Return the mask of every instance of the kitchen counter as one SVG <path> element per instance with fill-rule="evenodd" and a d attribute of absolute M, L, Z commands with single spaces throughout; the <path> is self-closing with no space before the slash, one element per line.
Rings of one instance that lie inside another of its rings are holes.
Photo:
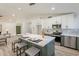
<path fill-rule="evenodd" d="M 79 29 L 64 29 L 63 31 L 62 29 L 62 34 L 60 35 L 65 36 L 70 36 L 75 37 L 79 37 Z"/>
<path fill-rule="evenodd" d="M 52 34 L 46 33 L 45 34 L 45 35 L 53 37 L 61 37 L 61 35 Z"/>
<path fill-rule="evenodd" d="M 24 39 L 24 40 L 32 43 L 41 47 L 43 47 L 47 45 L 49 43 L 55 39 L 55 37 L 45 36 L 44 38 L 40 38 L 43 36 L 37 35 L 33 35 L 35 34 L 31 35 L 30 34 L 31 38 L 32 39 L 40 39 L 42 41 L 38 42 L 40 43 L 34 42 L 32 40 L 28 40 L 31 39 L 29 38 Z M 23 37 L 25 37 L 24 35 Z"/>
<path fill-rule="evenodd" d="M 56 35 L 51 33 L 54 31 L 49 32 L 45 32 L 45 35 L 52 36 L 60 37 L 63 36 L 70 36 L 79 37 L 79 29 L 62 29 L 62 34 L 60 35 Z"/>
<path fill-rule="evenodd" d="M 61 45 L 67 47 L 75 49 L 78 49 L 79 51 L 79 29 L 64 29 L 66 30 L 62 30 L 62 34 L 60 35 L 62 35 L 61 40 Z"/>
<path fill-rule="evenodd" d="M 55 37 L 48 36 L 44 36 L 44 37 L 43 39 L 41 35 L 29 34 L 25 34 L 27 35 L 23 35 L 23 37 L 29 37 L 24 39 L 23 40 L 27 42 L 28 46 L 29 47 L 34 46 L 40 49 L 40 55 L 43 56 L 48 56 L 55 55 L 55 40 L 54 42 L 55 38 Z M 34 42 L 34 40 L 39 40 L 37 39 L 41 40 L 41 41 L 37 43 L 38 42 Z M 31 40 L 30 41 L 30 39 L 31 39 Z"/>

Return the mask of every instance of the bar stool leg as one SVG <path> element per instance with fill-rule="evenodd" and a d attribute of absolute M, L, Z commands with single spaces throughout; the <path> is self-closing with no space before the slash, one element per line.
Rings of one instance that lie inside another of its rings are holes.
<path fill-rule="evenodd" d="M 15 43 L 13 43 L 13 48 L 15 53 Z"/>
<path fill-rule="evenodd" d="M 18 57 L 18 46 L 16 50 L 16 54 Z"/>
<path fill-rule="evenodd" d="M 22 54 L 21 49 L 23 48 L 20 48 L 19 51 L 20 52 L 19 54 L 21 57 L 21 52 Z"/>
<path fill-rule="evenodd" d="M 13 50 L 13 42 L 12 44 L 12 52 Z"/>
<path fill-rule="evenodd" d="M 7 46 L 7 38 L 5 38 L 5 42 Z"/>

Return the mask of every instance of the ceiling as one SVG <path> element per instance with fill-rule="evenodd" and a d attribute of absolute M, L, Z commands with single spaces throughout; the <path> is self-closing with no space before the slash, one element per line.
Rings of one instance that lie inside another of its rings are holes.
<path fill-rule="evenodd" d="M 36 3 L 35 5 L 31 6 L 29 6 L 29 3 L 0 3 L 0 16 L 15 16 L 22 17 L 20 16 L 25 17 L 39 15 L 55 15 L 59 14 L 72 13 L 79 13 L 79 4 L 77 3 Z M 50 9 L 53 8 L 54 6 L 55 10 Z"/>

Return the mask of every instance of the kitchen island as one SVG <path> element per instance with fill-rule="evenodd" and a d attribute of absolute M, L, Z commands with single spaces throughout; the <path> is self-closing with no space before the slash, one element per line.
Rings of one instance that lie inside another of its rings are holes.
<path fill-rule="evenodd" d="M 41 35 L 29 34 L 27 34 L 22 36 L 27 38 L 23 39 L 23 40 L 27 42 L 28 46 L 28 48 L 32 46 L 34 46 L 40 49 L 40 55 L 43 56 L 50 56 L 55 55 L 55 42 L 54 41 L 55 37 L 46 36 L 45 35 L 43 39 Z M 37 41 L 38 39 L 38 43 Z M 35 40 L 36 40 L 36 41 L 35 42 Z"/>

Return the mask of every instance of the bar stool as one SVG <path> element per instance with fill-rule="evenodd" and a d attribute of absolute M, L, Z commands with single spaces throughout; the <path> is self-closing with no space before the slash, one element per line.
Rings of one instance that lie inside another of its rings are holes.
<path fill-rule="evenodd" d="M 12 42 L 12 51 L 15 52 L 16 50 L 15 44 L 16 46 L 16 44 L 22 42 L 20 40 L 16 40 Z"/>
<path fill-rule="evenodd" d="M 32 47 L 26 50 L 25 53 L 26 56 L 36 56 L 40 55 L 40 49 L 37 48 L 32 46 Z"/>
<path fill-rule="evenodd" d="M 21 55 L 24 51 L 25 53 L 26 46 L 27 48 L 27 43 L 23 42 L 22 41 L 18 39 L 19 40 L 14 40 L 16 41 L 12 42 L 12 50 L 15 54 L 16 53 L 17 56 Z M 22 50 L 23 50 L 23 51 L 22 52 Z"/>
<path fill-rule="evenodd" d="M 27 45 L 26 43 L 19 43 L 15 45 L 16 47 L 16 54 L 17 56 L 21 56 L 21 54 L 23 54 L 25 52 Z"/>

